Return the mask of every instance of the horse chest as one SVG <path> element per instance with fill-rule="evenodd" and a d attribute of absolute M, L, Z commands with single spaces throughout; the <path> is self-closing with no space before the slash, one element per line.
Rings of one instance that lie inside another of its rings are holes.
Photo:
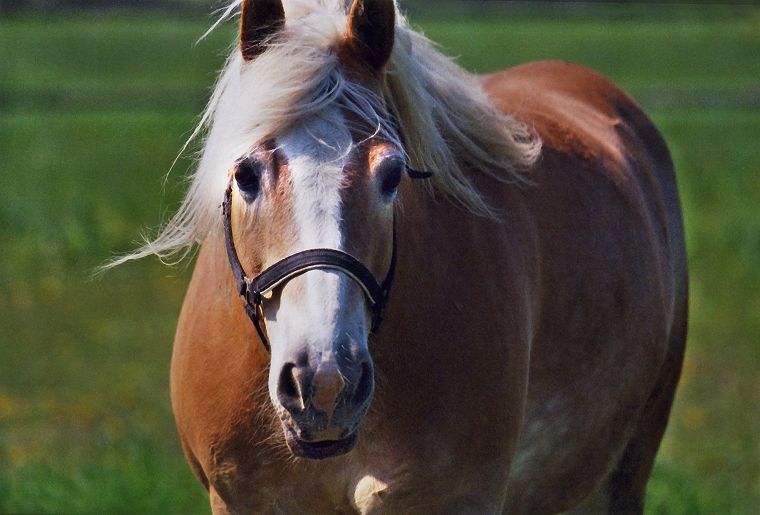
<path fill-rule="evenodd" d="M 376 513 L 383 505 L 391 491 L 390 484 L 370 474 L 351 473 L 352 465 L 340 459 L 340 463 L 326 462 L 320 466 L 298 462 L 283 464 L 279 467 L 262 467 L 253 475 L 236 474 L 225 479 L 218 477 L 211 487 L 213 492 L 223 500 L 226 509 L 242 513 L 306 513 L 321 514 Z"/>

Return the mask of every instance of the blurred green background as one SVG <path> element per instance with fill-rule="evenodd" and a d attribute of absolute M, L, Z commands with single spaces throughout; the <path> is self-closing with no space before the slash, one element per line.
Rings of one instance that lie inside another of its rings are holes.
<path fill-rule="evenodd" d="M 181 161 L 163 183 L 173 159 L 194 124 L 233 37 L 234 23 L 226 24 L 197 46 L 193 44 L 211 23 L 203 1 L 187 9 L 9 11 L 10 2 L 0 2 L 0 513 L 208 513 L 206 496 L 185 465 L 175 434 L 168 394 L 168 372 L 173 331 L 192 263 L 169 269 L 153 259 L 126 265 L 92 281 L 92 270 L 115 253 L 132 249 L 141 229 L 154 227 L 168 216 L 181 198 L 188 161 Z M 413 22 L 470 70 L 489 71 L 535 59 L 560 58 L 598 68 L 638 98 L 666 136 L 676 164 L 684 208 L 691 275 L 691 313 L 689 346 L 681 387 L 649 489 L 648 514 L 753 514 L 760 505 L 760 12 L 757 6 L 529 3 L 437 3 L 407 2 Z"/>

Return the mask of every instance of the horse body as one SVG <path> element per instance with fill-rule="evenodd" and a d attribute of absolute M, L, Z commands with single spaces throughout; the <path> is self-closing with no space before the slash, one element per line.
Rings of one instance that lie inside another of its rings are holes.
<path fill-rule="evenodd" d="M 682 223 L 673 167 L 662 138 L 634 101 L 603 77 L 582 67 L 558 62 L 533 63 L 478 78 L 465 73 L 405 24 L 392 0 L 243 0 L 242 5 L 240 47 L 230 57 L 202 120 L 207 128 L 203 154 L 182 207 L 155 241 L 119 262 L 152 254 L 165 255 L 202 243 L 177 328 L 171 367 L 171 397 L 182 447 L 195 474 L 209 492 L 214 513 L 461 513 L 642 512 L 646 485 L 666 423 L 680 371 L 686 328 L 686 270 Z M 267 291 L 251 290 L 257 278 L 307 251 L 322 248 L 332 256 L 330 263 L 310 261 Z M 355 273 L 393 285 L 380 301 Z M 401 179 L 429 177 L 411 167 L 436 172 L 427 185 Z M 374 332 L 381 310 L 385 322 Z"/>
<path fill-rule="evenodd" d="M 212 233 L 202 247 L 179 323 L 172 366 L 172 398 L 184 449 L 219 513 L 282 512 L 559 512 L 588 499 L 607 509 L 641 510 L 646 482 L 667 417 L 679 371 L 684 339 L 686 285 L 682 231 L 672 168 L 664 143 L 636 105 L 623 93 L 595 73 L 566 63 L 546 62 L 527 65 L 483 78 L 484 87 L 499 106 L 535 128 L 544 142 L 544 152 L 532 175 L 536 187 L 520 188 L 475 175 L 477 186 L 502 213 L 499 220 L 485 220 L 436 200 L 409 185 L 401 185 L 403 210 L 398 218 L 399 268 L 384 326 L 372 343 L 378 387 L 354 451 L 320 463 L 289 458 L 265 395 L 268 355 L 255 342 L 257 337 L 242 310 L 227 266 L 223 239 Z"/>
<path fill-rule="evenodd" d="M 527 191 L 527 205 L 541 243 L 531 258 L 540 263 L 539 305 L 532 342 L 527 404 L 508 491 L 511 511 L 533 505 L 530 511 L 549 512 L 569 507 L 591 491 L 592 511 L 636 512 L 643 510 L 644 489 L 667 418 L 681 365 L 685 337 L 687 290 L 682 224 L 672 165 L 668 152 L 656 129 L 631 99 L 603 77 L 586 69 L 565 63 L 547 62 L 522 66 L 487 78 L 484 84 L 498 104 L 536 127 L 544 142 L 544 157 L 537 176 L 540 187 Z"/>

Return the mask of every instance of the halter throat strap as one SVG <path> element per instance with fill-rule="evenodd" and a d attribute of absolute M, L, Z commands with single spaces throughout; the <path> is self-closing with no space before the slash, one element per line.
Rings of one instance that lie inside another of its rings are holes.
<path fill-rule="evenodd" d="M 391 262 L 386 276 L 382 283 L 378 283 L 371 271 L 357 259 L 348 253 L 334 249 L 323 248 L 307 250 L 293 254 L 277 262 L 252 278 L 248 277 L 240 261 L 235 245 L 232 230 L 231 203 L 233 179 L 231 178 L 226 190 L 222 208 L 227 256 L 239 293 L 245 301 L 245 309 L 267 351 L 272 351 L 264 326 L 263 296 L 298 276 L 311 270 L 319 269 L 340 271 L 344 273 L 361 287 L 372 313 L 372 334 L 378 330 L 382 321 L 382 312 L 386 304 L 395 274 L 397 254 L 395 219 L 393 229 Z"/>

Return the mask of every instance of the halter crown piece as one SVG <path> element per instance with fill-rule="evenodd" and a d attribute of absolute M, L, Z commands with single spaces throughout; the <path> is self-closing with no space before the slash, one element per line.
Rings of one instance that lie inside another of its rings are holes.
<path fill-rule="evenodd" d="M 324 248 L 306 250 L 291 255 L 277 262 L 251 279 L 246 275 L 237 253 L 232 233 L 231 210 L 232 187 L 234 178 L 231 177 L 226 190 L 222 210 L 227 255 L 238 290 L 245 302 L 245 309 L 267 351 L 272 351 L 263 324 L 263 296 L 296 277 L 311 270 L 320 269 L 336 270 L 344 273 L 353 280 L 362 288 L 372 314 L 371 334 L 377 332 L 382 322 L 382 312 L 386 304 L 395 273 L 397 258 L 397 248 L 395 219 L 393 229 L 391 262 L 385 278 L 380 284 L 368 268 L 353 256 L 340 250 Z M 407 173 L 411 178 L 420 179 L 431 177 L 432 173 L 418 171 L 407 168 Z"/>

